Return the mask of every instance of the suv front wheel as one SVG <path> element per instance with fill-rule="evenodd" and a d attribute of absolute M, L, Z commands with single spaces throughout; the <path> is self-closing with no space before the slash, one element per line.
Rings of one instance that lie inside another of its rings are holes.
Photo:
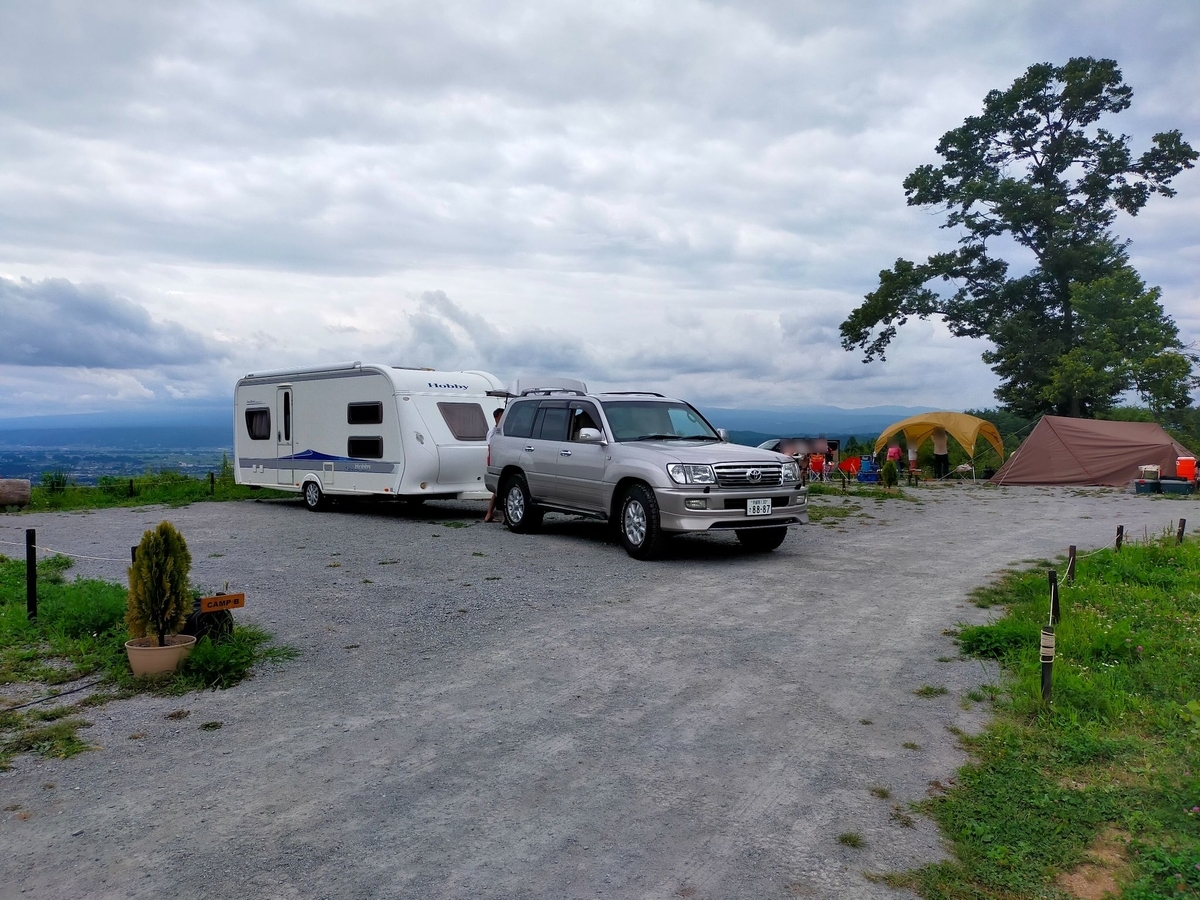
<path fill-rule="evenodd" d="M 666 538 L 660 527 L 659 508 L 653 491 L 643 484 L 635 484 L 626 493 L 619 509 L 617 524 L 621 542 L 629 555 L 640 560 L 651 560 L 660 553 Z"/>
<path fill-rule="evenodd" d="M 532 500 L 525 477 L 519 474 L 507 480 L 501 494 L 503 501 L 505 524 L 508 529 L 516 533 L 531 533 L 541 527 L 543 512 Z"/>
<path fill-rule="evenodd" d="M 788 531 L 787 527 L 769 527 L 765 528 L 736 530 L 736 535 L 739 541 L 748 551 L 764 553 L 772 551 L 779 547 L 785 539 Z"/>

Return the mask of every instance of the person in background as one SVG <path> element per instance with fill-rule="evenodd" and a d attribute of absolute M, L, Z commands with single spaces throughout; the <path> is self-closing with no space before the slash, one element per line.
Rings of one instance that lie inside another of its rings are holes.
<path fill-rule="evenodd" d="M 907 453 L 909 465 L 909 472 L 917 472 L 917 451 L 918 449 L 915 442 L 908 442 Z"/>
<path fill-rule="evenodd" d="M 932 435 L 934 454 L 934 477 L 940 479 L 948 476 L 950 471 L 948 451 L 948 437 L 946 431 L 942 428 L 936 428 Z"/>
<path fill-rule="evenodd" d="M 483 522 L 503 521 L 503 513 L 497 514 L 496 507 L 496 495 L 493 494 L 489 501 Z M 494 425 L 487 431 L 487 440 L 489 444 L 492 437 L 498 430 L 500 421 L 504 411 L 502 408 L 496 408 L 493 413 Z"/>
<path fill-rule="evenodd" d="M 887 451 L 885 460 L 895 462 L 898 475 L 901 470 L 901 463 L 902 455 L 897 437 L 890 440 Z"/>

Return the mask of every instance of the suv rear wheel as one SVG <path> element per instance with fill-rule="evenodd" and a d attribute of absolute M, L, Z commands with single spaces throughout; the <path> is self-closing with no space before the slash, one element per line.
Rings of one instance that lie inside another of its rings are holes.
<path fill-rule="evenodd" d="M 619 509 L 617 524 L 621 542 L 629 555 L 640 560 L 652 559 L 660 553 L 666 538 L 660 527 L 659 509 L 654 493 L 645 485 L 635 484 L 626 493 Z"/>
<path fill-rule="evenodd" d="M 506 527 L 516 533 L 531 533 L 540 528 L 544 512 L 532 501 L 525 476 L 518 474 L 507 480 L 501 493 Z"/>
<path fill-rule="evenodd" d="M 767 528 L 737 530 L 736 535 L 739 541 L 748 551 L 763 553 L 772 551 L 780 546 L 787 536 L 787 527 L 771 527 Z"/>

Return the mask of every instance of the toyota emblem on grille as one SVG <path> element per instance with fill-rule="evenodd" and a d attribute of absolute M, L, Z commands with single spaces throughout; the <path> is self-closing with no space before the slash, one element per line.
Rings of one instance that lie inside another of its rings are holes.
<path fill-rule="evenodd" d="M 762 476 L 761 470 L 757 468 L 752 468 L 747 474 L 748 481 L 756 482 L 760 481 Z"/>

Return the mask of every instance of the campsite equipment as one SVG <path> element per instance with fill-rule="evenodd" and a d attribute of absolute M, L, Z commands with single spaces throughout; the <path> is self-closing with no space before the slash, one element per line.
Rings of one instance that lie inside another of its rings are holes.
<path fill-rule="evenodd" d="M 856 480 L 861 483 L 878 483 L 881 478 L 880 471 L 872 456 L 864 455 L 859 458 L 861 464 L 858 472 L 856 475 Z"/>
<path fill-rule="evenodd" d="M 1188 449 L 1173 439 L 1156 423 L 1090 420 L 1045 415 L 1041 418 L 1030 434 L 990 481 L 994 484 L 1021 485 L 1073 484 L 1122 486 L 1137 478 L 1140 466 L 1152 464 L 1169 471 L 1179 456 L 1195 456 Z"/>
<path fill-rule="evenodd" d="M 1182 456 L 1177 458 L 1176 463 L 1176 476 L 1187 480 L 1196 481 L 1196 461 L 1195 457 L 1189 456 Z"/>
<path fill-rule="evenodd" d="M 1178 478 L 1162 478 L 1159 483 L 1162 494 L 1176 494 L 1183 495 L 1192 494 L 1195 490 L 1195 483 L 1191 481 Z"/>
<path fill-rule="evenodd" d="M 891 425 L 877 439 L 874 450 L 877 454 L 894 436 L 903 432 L 908 448 L 918 447 L 933 436 L 934 432 L 940 428 L 953 438 L 973 457 L 977 439 L 983 436 L 1003 461 L 1004 457 L 1003 440 L 994 425 L 982 419 L 962 413 L 941 411 L 918 414 Z"/>
<path fill-rule="evenodd" d="M 1156 494 L 1161 492 L 1160 480 L 1156 479 L 1148 479 L 1140 478 L 1134 481 L 1136 494 Z"/>

